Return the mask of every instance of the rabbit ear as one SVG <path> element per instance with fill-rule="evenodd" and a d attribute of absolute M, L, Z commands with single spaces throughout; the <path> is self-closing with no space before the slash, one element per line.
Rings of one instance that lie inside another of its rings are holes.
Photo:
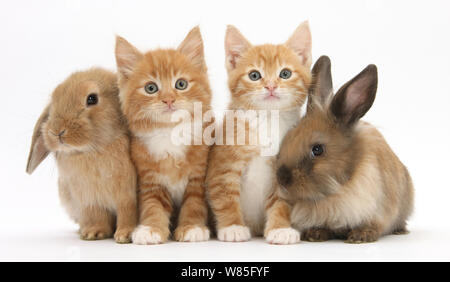
<path fill-rule="evenodd" d="M 331 113 L 336 117 L 337 121 L 349 126 L 353 124 L 366 114 L 373 104 L 376 95 L 377 85 L 377 67 L 374 65 L 369 65 L 364 70 L 351 80 L 341 87 L 333 99 L 330 106 Z"/>
<path fill-rule="evenodd" d="M 49 152 L 44 143 L 44 142 L 41 130 L 42 128 L 42 124 L 48 119 L 50 106 L 47 106 L 44 111 L 39 118 L 36 124 L 34 129 L 30 151 L 27 164 L 26 172 L 31 175 L 38 165 L 48 156 Z"/>
<path fill-rule="evenodd" d="M 234 69 L 238 60 L 242 55 L 244 53 L 252 46 L 243 35 L 239 31 L 237 28 L 229 24 L 227 27 L 225 39 L 226 64 L 227 71 L 230 71 Z"/>
<path fill-rule="evenodd" d="M 312 83 L 309 92 L 309 97 L 308 101 L 309 105 L 313 105 L 313 101 L 322 105 L 325 105 L 328 99 L 332 93 L 332 88 L 331 63 L 329 57 L 325 56 L 321 56 L 316 62 L 312 70 Z"/>

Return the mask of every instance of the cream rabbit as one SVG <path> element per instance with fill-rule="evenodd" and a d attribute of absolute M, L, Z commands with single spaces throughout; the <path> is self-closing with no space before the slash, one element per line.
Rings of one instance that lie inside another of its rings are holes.
<path fill-rule="evenodd" d="M 51 101 L 42 114 L 35 127 L 26 172 L 31 174 L 50 152 L 54 153 L 59 173 L 59 192 L 61 200 L 71 218 L 80 225 L 80 238 L 87 240 L 104 239 L 113 235 L 117 243 L 129 243 L 131 234 L 136 224 L 137 218 L 136 195 L 136 173 L 129 152 L 129 138 L 126 124 L 121 115 L 116 78 L 115 74 L 99 68 L 94 68 L 86 71 L 74 73 L 54 90 Z"/>
<path fill-rule="evenodd" d="M 407 169 L 392 151 L 380 133 L 372 125 L 358 120 L 371 108 L 375 98 L 377 86 L 377 67 L 370 65 L 341 88 L 333 98 L 332 91 L 332 84 L 329 58 L 324 56 L 320 58 L 313 68 L 313 86 L 310 93 L 307 113 L 298 126 L 289 132 L 284 139 L 277 161 L 277 178 L 280 185 L 279 192 L 280 196 L 293 205 L 291 216 L 293 225 L 303 232 L 302 239 L 312 241 L 322 241 L 334 238 L 342 238 L 351 243 L 375 242 L 379 237 L 386 234 L 407 232 L 405 224 L 413 209 L 413 185 Z"/>

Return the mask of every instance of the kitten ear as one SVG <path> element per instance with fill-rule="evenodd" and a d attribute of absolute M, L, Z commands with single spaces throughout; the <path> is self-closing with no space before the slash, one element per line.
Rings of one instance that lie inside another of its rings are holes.
<path fill-rule="evenodd" d="M 206 64 L 204 58 L 203 40 L 200 32 L 200 28 L 197 26 L 191 30 L 183 41 L 179 46 L 177 50 L 182 53 L 190 59 L 194 64 L 202 69 L 206 69 Z"/>
<path fill-rule="evenodd" d="M 26 170 L 27 174 L 32 174 L 36 167 L 49 155 L 49 151 L 45 145 L 42 133 L 42 124 L 48 120 L 50 106 L 47 106 L 39 118 L 34 128 L 31 146 L 28 158 Z"/>
<path fill-rule="evenodd" d="M 312 45 L 312 41 L 311 34 L 308 21 L 304 21 L 306 22 L 301 23 L 294 32 L 285 44 L 287 46 L 290 48 L 301 58 L 302 64 L 309 68 L 310 68 L 312 62 L 311 53 Z"/>
<path fill-rule="evenodd" d="M 331 62 L 328 56 L 321 56 L 316 62 L 313 67 L 312 72 L 312 82 L 311 86 L 309 90 L 310 99 L 308 99 L 308 102 L 311 106 L 313 103 L 313 101 L 318 103 L 321 105 L 325 105 L 328 99 L 332 93 L 332 85 L 331 66 Z"/>
<path fill-rule="evenodd" d="M 127 80 L 133 71 L 136 65 L 143 57 L 142 53 L 138 50 L 126 40 L 120 36 L 116 36 L 116 40 L 115 53 L 116 61 L 120 77 L 123 79 Z"/>
<path fill-rule="evenodd" d="M 364 70 L 351 80 L 341 87 L 333 99 L 330 106 L 331 113 L 335 116 L 337 121 L 345 125 L 350 126 L 357 122 L 360 118 L 364 116 L 371 107 L 375 99 L 377 88 L 377 67 L 374 65 L 369 65 Z"/>
<path fill-rule="evenodd" d="M 226 64 L 227 71 L 233 70 L 236 66 L 237 61 L 242 55 L 246 51 L 252 46 L 243 35 L 239 31 L 237 28 L 229 24 L 227 27 L 225 39 Z"/>

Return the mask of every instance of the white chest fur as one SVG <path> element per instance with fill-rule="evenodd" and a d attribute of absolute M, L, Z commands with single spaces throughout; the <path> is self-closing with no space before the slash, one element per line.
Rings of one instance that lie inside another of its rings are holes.
<path fill-rule="evenodd" d="M 170 157 L 177 159 L 184 158 L 186 151 L 187 147 L 182 144 L 174 144 L 172 137 L 172 128 L 162 128 L 153 130 L 147 133 L 138 135 L 141 141 L 146 145 L 148 153 L 156 160 L 164 159 Z"/>
<path fill-rule="evenodd" d="M 163 129 L 156 129 L 148 133 L 139 135 L 140 140 L 145 144 L 148 152 L 155 161 L 163 160 L 168 158 L 172 158 L 178 160 L 185 158 L 186 154 L 187 146 L 182 144 L 174 144 L 172 137 L 172 128 L 165 128 Z M 165 186 L 170 194 L 173 202 L 175 206 L 180 206 L 188 180 L 188 176 L 187 174 L 183 177 L 179 179 L 172 179 L 166 175 L 160 173 L 154 172 L 155 176 L 161 184 Z M 174 167 L 173 169 L 182 169 Z"/>
<path fill-rule="evenodd" d="M 265 156 L 257 155 L 250 161 L 242 176 L 241 183 L 241 206 L 246 224 L 250 227 L 254 235 L 261 235 L 263 231 L 265 222 L 265 202 L 272 188 L 273 178 L 273 160 L 278 152 L 279 152 L 280 144 L 287 132 L 297 124 L 300 118 L 299 109 L 287 112 L 280 112 L 279 119 L 278 136 L 272 136 L 272 138 L 279 138 L 275 142 L 273 139 L 272 142 L 278 143 L 273 155 L 269 156 Z M 268 135 L 271 136 L 270 130 Z M 270 124 L 270 120 L 269 118 L 268 124 Z"/>
<path fill-rule="evenodd" d="M 240 201 L 241 199 L 241 206 L 245 221 L 255 235 L 259 235 L 263 232 L 265 213 L 264 205 L 272 185 L 272 168 L 271 163 L 272 157 L 257 156 L 251 160 L 242 176 Z"/>

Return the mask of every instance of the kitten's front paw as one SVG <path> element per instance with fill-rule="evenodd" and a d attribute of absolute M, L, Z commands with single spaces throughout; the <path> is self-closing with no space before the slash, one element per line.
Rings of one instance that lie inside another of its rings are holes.
<path fill-rule="evenodd" d="M 95 226 L 91 227 L 84 227 L 80 229 L 80 238 L 83 240 L 100 240 L 108 238 L 112 236 L 112 231 L 111 229 L 107 227 L 102 227 Z"/>
<path fill-rule="evenodd" d="M 189 225 L 187 226 L 178 226 L 175 231 L 175 238 L 177 241 L 184 242 L 196 242 L 205 241 L 209 240 L 210 234 L 209 229 L 205 226 L 199 227 L 201 226 L 195 226 Z"/>
<path fill-rule="evenodd" d="M 354 244 L 367 243 L 374 242 L 378 240 L 379 236 L 377 231 L 372 229 L 357 229 L 350 231 L 350 232 L 345 242 Z"/>
<path fill-rule="evenodd" d="M 117 229 L 114 235 L 114 240 L 115 238 L 116 243 L 122 244 L 131 243 L 131 235 L 133 231 L 133 229 L 131 228 L 120 228 L 122 229 Z"/>
<path fill-rule="evenodd" d="M 296 230 L 292 228 L 277 228 L 279 229 L 275 229 L 271 230 L 267 233 L 266 240 L 268 243 L 275 244 L 294 244 L 299 242 L 300 240 L 300 233 Z"/>
<path fill-rule="evenodd" d="M 250 240 L 251 237 L 250 230 L 248 227 L 240 225 L 232 225 L 227 227 L 219 229 L 218 232 L 218 238 L 220 241 L 235 242 L 241 242 Z"/>
<path fill-rule="evenodd" d="M 158 244 L 165 242 L 164 241 L 161 233 L 152 228 L 153 227 L 142 225 L 138 225 L 140 226 L 136 227 L 132 234 L 132 242 L 135 244 L 141 245 Z"/>

